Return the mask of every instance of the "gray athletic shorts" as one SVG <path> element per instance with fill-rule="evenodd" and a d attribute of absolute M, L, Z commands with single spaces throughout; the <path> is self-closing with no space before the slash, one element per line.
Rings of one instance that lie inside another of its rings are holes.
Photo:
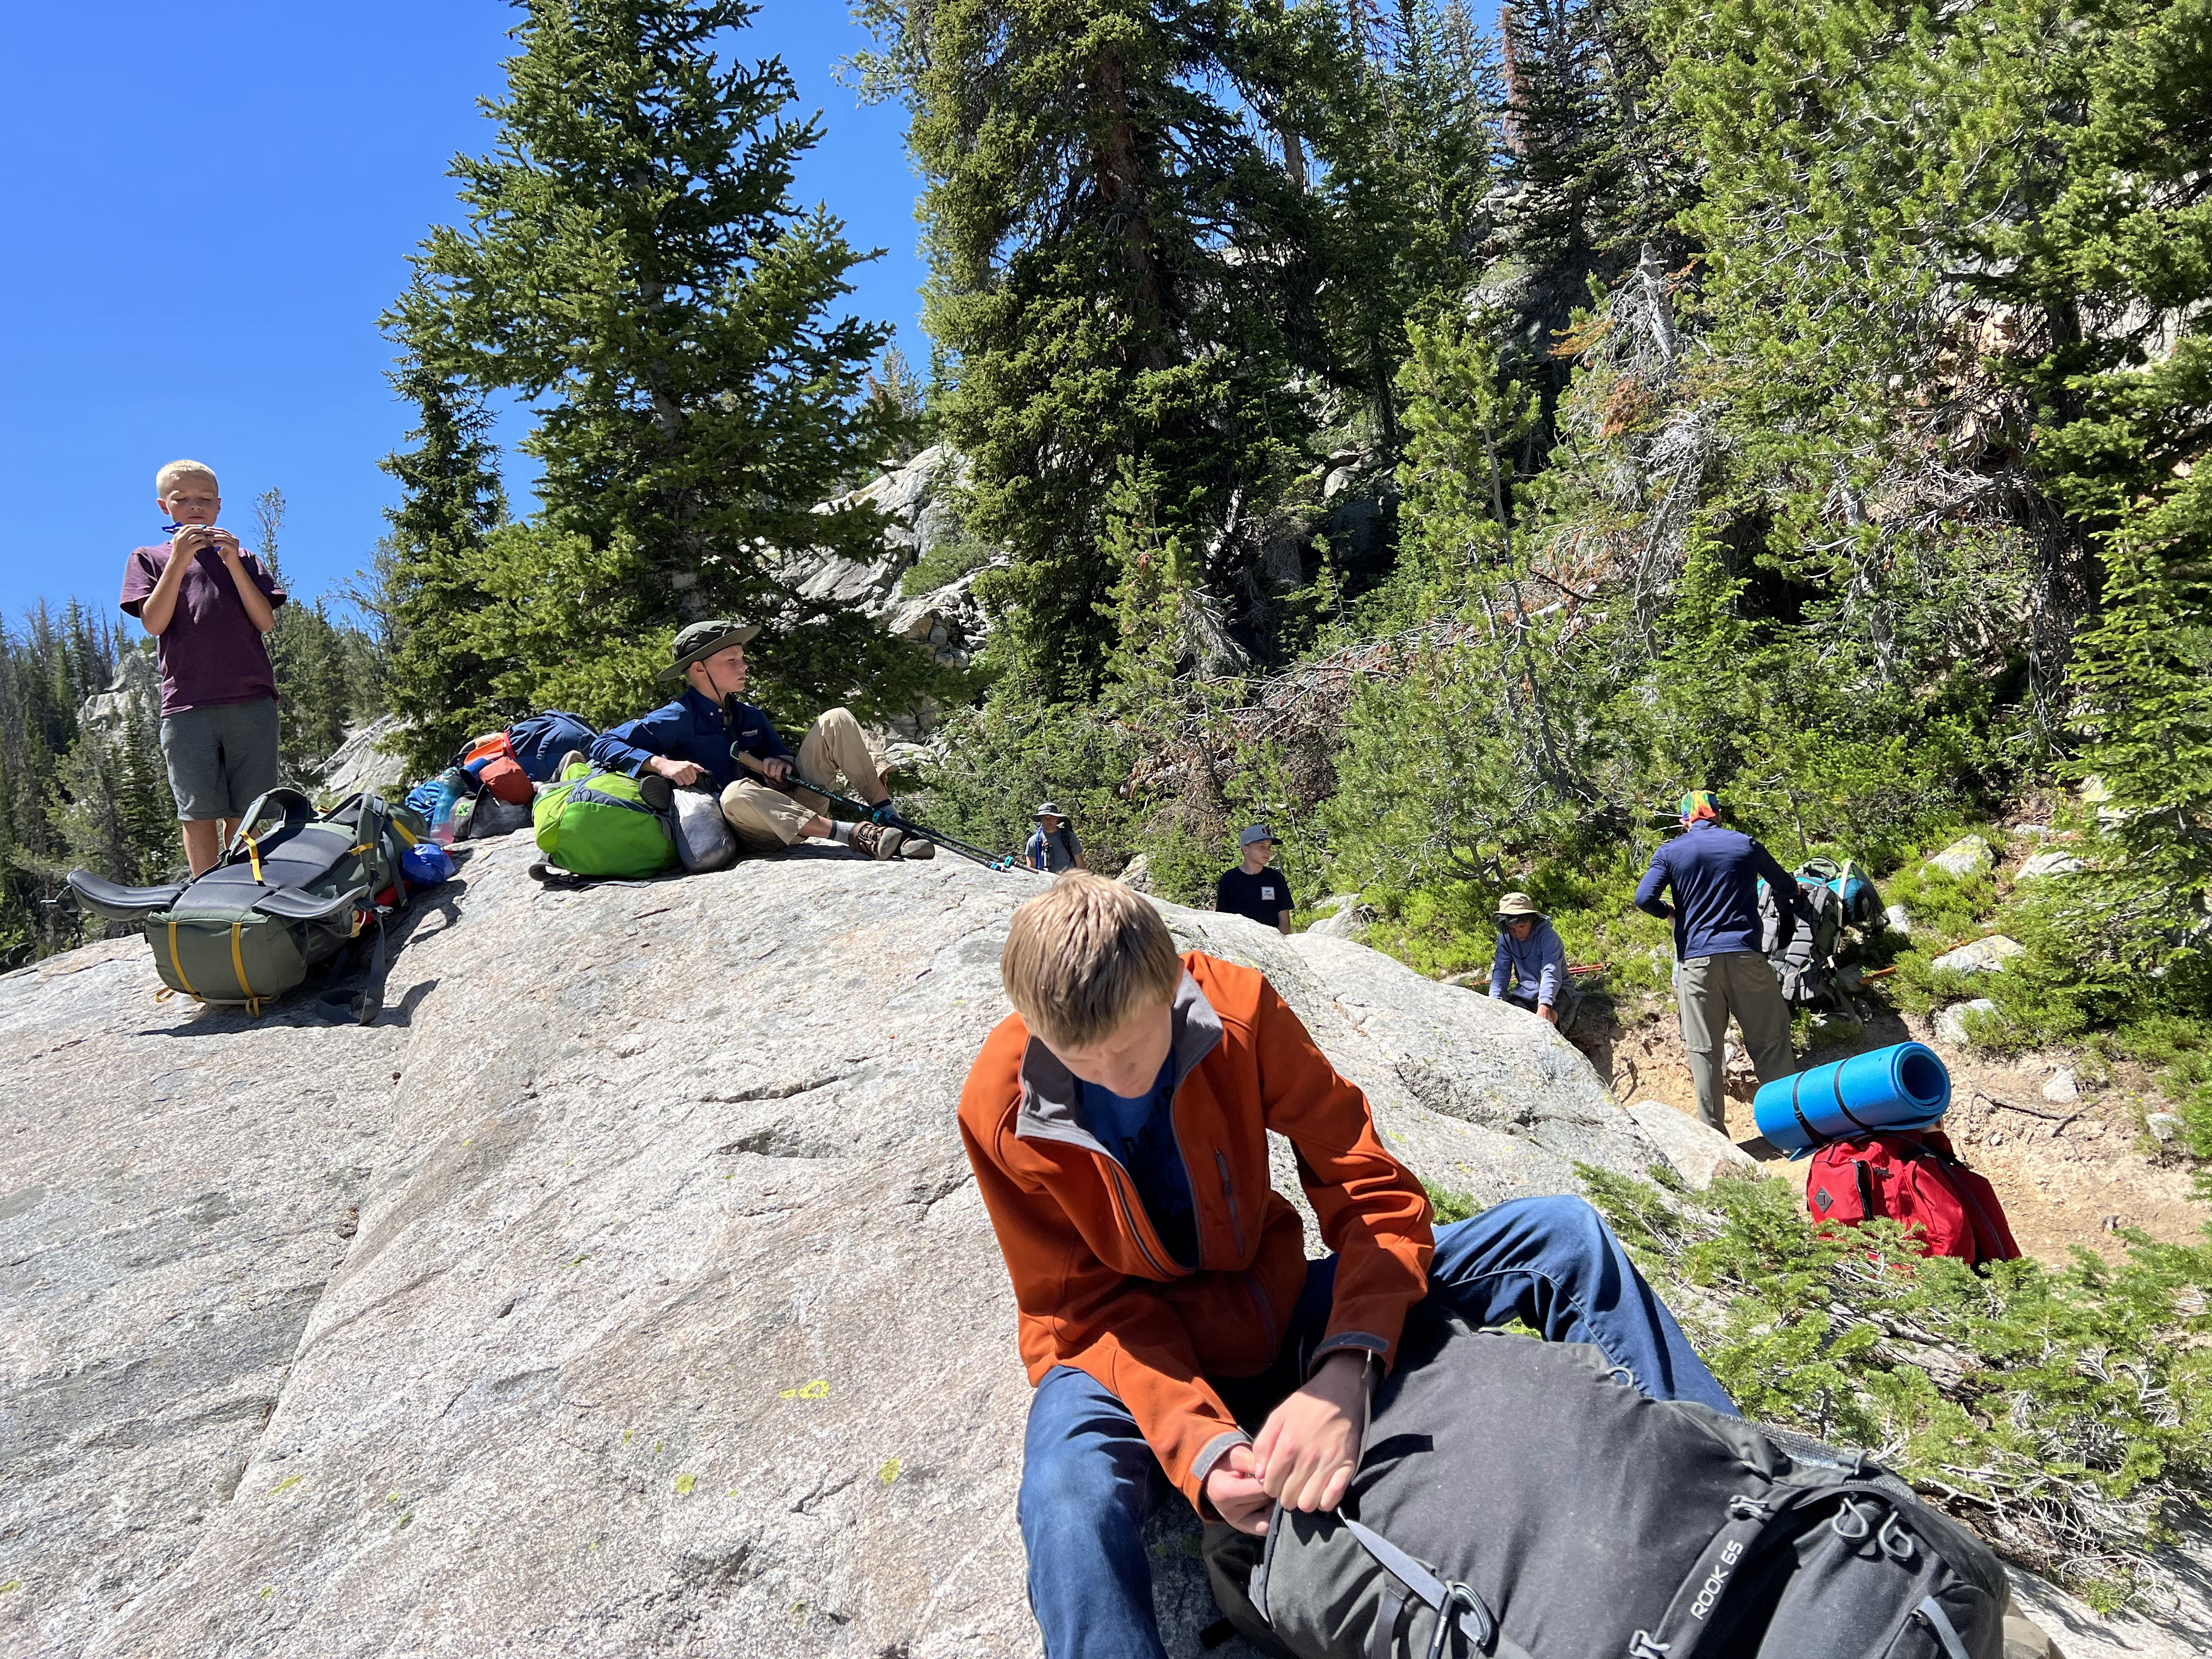
<path fill-rule="evenodd" d="M 163 717 L 159 736 L 180 822 L 239 818 L 257 797 L 280 784 L 278 705 L 273 698 L 252 702 L 197 708 Z"/>

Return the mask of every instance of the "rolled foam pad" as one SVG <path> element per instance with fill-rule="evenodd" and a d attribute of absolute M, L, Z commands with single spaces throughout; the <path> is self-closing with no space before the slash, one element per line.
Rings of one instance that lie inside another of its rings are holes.
<path fill-rule="evenodd" d="M 1830 1141 L 1858 1138 L 1869 1132 L 1923 1128 L 1936 1122 L 1948 1109 L 1951 1088 L 1949 1074 L 1939 1055 L 1921 1042 L 1907 1042 L 1834 1061 L 1761 1086 L 1754 1098 L 1754 1119 L 1760 1134 L 1793 1157 L 1802 1156 Z"/>

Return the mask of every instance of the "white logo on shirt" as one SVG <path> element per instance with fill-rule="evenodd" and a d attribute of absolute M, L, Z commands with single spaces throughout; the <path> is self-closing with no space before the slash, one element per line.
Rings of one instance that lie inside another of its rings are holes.
<path fill-rule="evenodd" d="M 1261 896 L 1264 899 L 1273 900 L 1276 896 L 1275 890 L 1271 886 L 1263 886 L 1261 890 Z"/>

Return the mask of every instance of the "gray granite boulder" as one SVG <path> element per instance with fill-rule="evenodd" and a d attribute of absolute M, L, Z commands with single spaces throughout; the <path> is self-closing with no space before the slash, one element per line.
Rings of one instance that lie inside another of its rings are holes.
<path fill-rule="evenodd" d="M 1974 999 L 1948 1006 L 1938 1011 L 1933 1019 L 1934 1032 L 1939 1039 L 1954 1046 L 1966 1047 L 1972 1040 L 1966 1024 L 1969 1016 L 1995 1014 L 1997 1005 L 1991 999 Z"/>
<path fill-rule="evenodd" d="M 1990 842 L 1978 835 L 1967 835 L 1929 859 L 1927 865 L 1960 880 L 1989 872 L 1994 866 L 1994 854 Z"/>
<path fill-rule="evenodd" d="M 1932 958 L 1930 967 L 1962 973 L 2002 972 L 2010 961 L 2026 953 L 2026 947 L 2004 934 L 1990 934 Z"/>
<path fill-rule="evenodd" d="M 1012 1294 L 955 1129 L 955 1101 L 972 1053 L 1004 1010 L 996 964 L 1008 915 L 1036 879 L 953 860 L 876 865 L 824 848 L 684 879 L 559 893 L 527 878 L 533 848 L 520 836 L 474 846 L 397 955 L 386 1013 L 370 1028 L 324 1026 L 289 1003 L 258 1019 L 162 1000 L 143 941 L 100 944 L 0 978 L 0 1652 L 54 1656 L 802 1655 L 974 1659 L 1036 1653 L 1012 1508 L 1029 1390 L 1014 1352 Z M 1385 1135 L 1425 1177 L 1480 1200 L 1573 1189 L 1572 1160 L 1638 1172 L 1667 1156 L 1550 1027 L 1340 939 L 1280 937 L 1235 919 L 1163 906 L 1182 941 L 1261 966 L 1374 1103 Z M 1154 1524 L 1163 1620 L 1181 1656 L 1213 1616 L 1179 1499 Z"/>

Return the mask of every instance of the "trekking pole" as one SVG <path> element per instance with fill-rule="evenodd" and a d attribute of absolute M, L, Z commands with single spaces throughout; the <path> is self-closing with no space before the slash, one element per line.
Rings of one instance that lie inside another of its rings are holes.
<path fill-rule="evenodd" d="M 889 811 L 842 795 L 805 777 L 794 768 L 784 782 L 818 795 L 866 821 L 888 825 L 912 836 L 935 843 L 996 872 L 1023 867 L 1010 856 L 994 855 L 981 848 L 915 823 L 894 811 Z M 741 765 L 767 781 L 764 763 L 755 756 L 733 750 L 733 757 Z"/>

